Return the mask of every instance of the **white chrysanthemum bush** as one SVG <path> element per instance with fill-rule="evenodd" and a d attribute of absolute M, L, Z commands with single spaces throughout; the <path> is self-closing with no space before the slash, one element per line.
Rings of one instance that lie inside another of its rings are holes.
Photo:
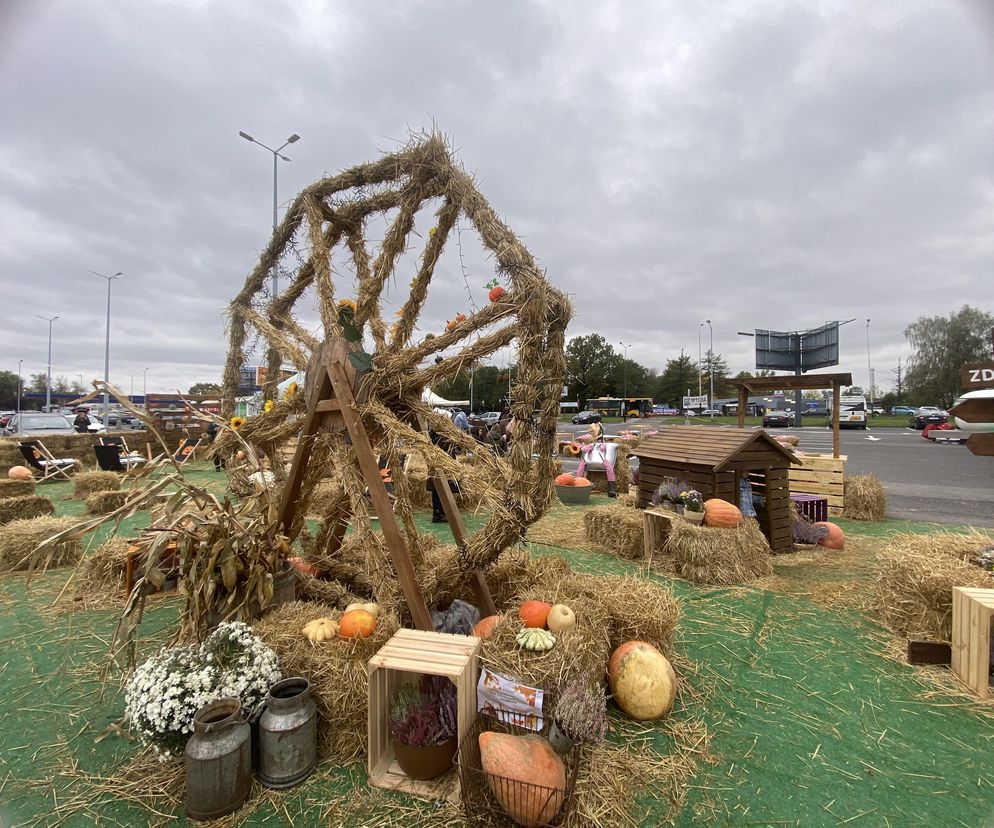
<path fill-rule="evenodd" d="M 127 685 L 125 712 L 133 733 L 155 749 L 163 759 L 181 754 L 193 729 L 194 715 L 198 709 L 212 701 L 223 698 L 238 698 L 247 717 L 266 696 L 270 687 L 282 678 L 276 654 L 253 633 L 248 625 L 240 622 L 226 622 L 219 625 L 202 644 L 163 648 L 137 668 Z"/>

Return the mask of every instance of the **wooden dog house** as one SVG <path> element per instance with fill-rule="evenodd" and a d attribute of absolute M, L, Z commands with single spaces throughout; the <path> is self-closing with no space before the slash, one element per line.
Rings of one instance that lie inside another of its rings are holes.
<path fill-rule="evenodd" d="M 639 458 L 638 508 L 650 506 L 654 493 L 660 485 L 675 479 L 699 491 L 705 500 L 716 497 L 738 505 L 740 480 L 748 479 L 757 493 L 766 496 L 765 508 L 756 510 L 760 526 L 774 553 L 792 552 L 793 543 L 789 512 L 790 497 L 788 471 L 790 464 L 801 462 L 764 431 L 758 429 L 718 428 L 703 426 L 665 426 L 654 436 L 645 439 L 632 453 Z"/>

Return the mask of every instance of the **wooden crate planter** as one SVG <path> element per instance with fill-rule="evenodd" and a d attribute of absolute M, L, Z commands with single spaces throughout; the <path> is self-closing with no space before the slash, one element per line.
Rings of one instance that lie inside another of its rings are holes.
<path fill-rule="evenodd" d="M 842 516 L 844 504 L 844 473 L 847 456 L 843 455 L 837 458 L 827 455 L 814 455 L 798 454 L 797 459 L 801 465 L 792 465 L 789 470 L 790 492 L 798 494 L 804 494 L 828 496 L 828 516 Z"/>
<path fill-rule="evenodd" d="M 412 794 L 459 801 L 459 776 L 453 771 L 436 780 L 422 781 L 409 778 L 397 764 L 388 728 L 388 716 L 390 697 L 399 686 L 424 674 L 448 677 L 457 688 L 457 739 L 460 744 L 476 718 L 476 687 L 480 638 L 416 630 L 400 629 L 369 661 L 368 691 L 369 701 L 368 724 L 368 766 L 369 782 L 372 786 L 404 791 Z"/>
<path fill-rule="evenodd" d="M 643 511 L 643 528 L 644 556 L 646 561 L 651 561 L 657 553 L 661 553 L 671 528 L 671 523 L 676 517 L 675 511 L 668 511 L 660 507 L 652 507 Z"/>
<path fill-rule="evenodd" d="M 989 684 L 991 621 L 994 614 L 994 589 L 952 587 L 952 630 L 951 667 L 954 673 L 974 692 L 982 699 L 990 696 Z"/>

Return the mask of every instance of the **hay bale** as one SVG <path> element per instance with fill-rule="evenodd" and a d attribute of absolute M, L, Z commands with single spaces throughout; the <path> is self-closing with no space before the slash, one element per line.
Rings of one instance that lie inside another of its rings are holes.
<path fill-rule="evenodd" d="M 599 576 L 585 575 L 577 577 L 584 579 L 589 589 L 595 590 L 598 598 L 608 615 L 609 621 L 609 639 L 611 650 L 630 640 L 646 641 L 654 646 L 670 659 L 674 656 L 673 638 L 680 615 L 680 604 L 670 589 L 654 581 L 634 576 Z"/>
<path fill-rule="evenodd" d="M 952 588 L 956 586 L 994 589 L 994 575 L 971 563 L 983 548 L 994 545 L 994 537 L 977 531 L 966 534 L 943 532 L 930 535 L 896 534 L 878 555 L 878 572 L 875 584 L 877 607 L 887 625 L 895 632 L 905 636 L 945 641 L 951 640 Z"/>
<path fill-rule="evenodd" d="M 307 510 L 307 515 L 317 518 L 323 518 L 339 500 L 342 494 L 342 487 L 337 481 L 323 480 L 316 485 L 311 494 Z"/>
<path fill-rule="evenodd" d="M 870 474 L 846 477 L 844 487 L 844 503 L 843 514 L 845 518 L 860 521 L 873 521 L 878 522 L 884 520 L 886 509 L 886 498 L 883 487 L 878 479 Z"/>
<path fill-rule="evenodd" d="M 16 571 L 30 568 L 27 559 L 42 542 L 56 534 L 71 528 L 77 524 L 77 519 L 66 517 L 38 517 L 26 520 L 17 520 L 0 527 L 0 571 Z M 37 555 L 40 569 L 63 566 L 78 561 L 82 553 L 79 536 L 71 534 L 56 544 L 48 546 Z"/>
<path fill-rule="evenodd" d="M 55 507 L 51 500 L 40 496 L 29 495 L 17 497 L 0 498 L 0 525 L 7 524 L 15 520 L 22 520 L 45 516 L 54 515 Z"/>
<path fill-rule="evenodd" d="M 644 556 L 644 538 L 642 513 L 622 505 L 611 505 L 590 508 L 584 511 L 583 521 L 586 538 L 590 541 L 602 545 L 620 557 L 630 560 L 641 560 Z"/>
<path fill-rule="evenodd" d="M 133 493 L 129 491 L 112 490 L 108 491 L 99 491 L 87 496 L 85 500 L 85 511 L 89 514 L 97 515 L 110 513 L 123 506 L 128 497 Z"/>
<path fill-rule="evenodd" d="M 83 500 L 92 493 L 117 490 L 121 487 L 122 476 L 116 472 L 97 471 L 93 472 L 84 472 L 77 474 L 74 478 L 74 485 L 73 498 Z"/>
<path fill-rule="evenodd" d="M 329 617 L 338 620 L 343 613 L 327 605 L 296 601 L 282 606 L 253 623 L 254 630 L 277 654 L 283 674 L 290 676 L 299 675 L 308 677 L 312 685 L 311 693 L 318 711 L 318 746 L 322 756 L 336 759 L 342 762 L 350 761 L 364 754 L 367 735 L 368 696 L 368 677 L 367 662 L 399 628 L 398 618 L 388 613 L 381 613 L 374 633 L 369 638 L 354 640 L 337 639 L 312 645 L 300 632 L 305 623 L 320 617 Z"/>
<path fill-rule="evenodd" d="M 23 497 L 35 494 L 35 480 L 18 480 L 6 478 L 0 478 L 0 498 Z"/>
<path fill-rule="evenodd" d="M 683 520 L 673 520 L 663 551 L 673 559 L 677 574 L 693 583 L 716 585 L 742 584 L 772 574 L 771 549 L 756 520 L 747 519 L 735 529 L 697 526 Z"/>
<path fill-rule="evenodd" d="M 74 601 L 83 602 L 82 608 L 92 609 L 98 606 L 115 605 L 121 601 L 124 594 L 129 541 L 118 537 L 110 537 L 85 559 L 75 580 L 74 591 Z"/>

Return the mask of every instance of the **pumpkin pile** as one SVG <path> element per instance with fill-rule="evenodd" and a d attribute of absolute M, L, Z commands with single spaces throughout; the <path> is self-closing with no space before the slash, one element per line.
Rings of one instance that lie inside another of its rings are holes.
<path fill-rule="evenodd" d="M 590 480 L 584 477 L 579 477 L 569 472 L 558 475 L 555 479 L 555 485 L 560 486 L 571 486 L 578 487 L 591 486 L 592 484 Z"/>
<path fill-rule="evenodd" d="M 317 618 L 304 625 L 300 633 L 314 645 L 337 638 L 348 639 L 368 638 L 375 631 L 379 607 L 374 603 L 356 604 L 349 605 L 338 621 L 328 617 Z"/>
<path fill-rule="evenodd" d="M 523 626 L 516 636 L 516 643 L 524 649 L 535 652 L 543 652 L 551 649 L 556 643 L 556 634 L 574 629 L 577 622 L 575 613 L 571 608 L 563 604 L 552 604 L 538 600 L 529 600 L 522 603 L 517 614 Z M 496 620 L 487 628 L 485 638 L 489 635 L 497 621 Z M 499 621 L 499 616 L 491 616 Z M 481 621 L 479 627 L 485 622 Z"/>

